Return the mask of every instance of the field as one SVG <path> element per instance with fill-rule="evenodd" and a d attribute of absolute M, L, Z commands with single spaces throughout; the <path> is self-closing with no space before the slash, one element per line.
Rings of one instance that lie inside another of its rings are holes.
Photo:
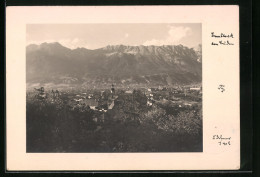
<path fill-rule="evenodd" d="M 73 89 L 54 91 L 50 89 L 42 91 L 32 90 L 27 90 L 26 108 L 27 152 L 202 152 L 202 95 L 201 90 L 192 90 L 184 86 L 176 88 L 166 88 L 110 89 Z"/>

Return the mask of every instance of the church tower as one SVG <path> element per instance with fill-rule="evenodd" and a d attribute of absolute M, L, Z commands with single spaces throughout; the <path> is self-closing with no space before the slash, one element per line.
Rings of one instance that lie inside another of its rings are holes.
<path fill-rule="evenodd" d="M 113 96 L 115 93 L 114 83 L 113 85 L 112 83 L 111 88 L 111 92 Z"/>

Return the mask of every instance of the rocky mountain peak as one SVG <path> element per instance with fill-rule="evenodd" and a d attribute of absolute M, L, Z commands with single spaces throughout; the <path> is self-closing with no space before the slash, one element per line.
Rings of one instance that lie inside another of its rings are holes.
<path fill-rule="evenodd" d="M 73 77 L 78 83 L 105 83 L 111 81 L 120 83 L 124 81 L 125 84 L 141 83 L 152 84 L 191 83 L 194 82 L 201 82 L 201 54 L 200 52 L 182 45 L 144 46 L 109 45 L 103 48 L 91 50 L 83 48 L 71 49 L 65 47 L 58 43 L 44 43 L 39 45 L 30 45 L 26 47 L 27 82 L 63 82 L 63 77 Z"/>

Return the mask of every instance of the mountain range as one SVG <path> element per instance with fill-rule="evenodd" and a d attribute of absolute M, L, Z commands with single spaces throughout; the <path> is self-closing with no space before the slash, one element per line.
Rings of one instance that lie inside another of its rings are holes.
<path fill-rule="evenodd" d="M 33 44 L 26 46 L 26 78 L 27 84 L 37 83 L 44 84 L 50 83 L 55 84 L 80 85 L 100 85 L 115 83 L 125 85 L 133 84 L 152 85 L 167 85 L 184 84 L 201 83 L 202 79 L 202 49 L 201 44 L 193 48 L 189 48 L 182 45 L 145 46 L 141 45 L 139 46 L 109 45 L 103 48 L 96 49 L 92 50 L 84 48 L 69 49 L 56 42 L 57 43 L 43 43 L 39 45 Z"/>

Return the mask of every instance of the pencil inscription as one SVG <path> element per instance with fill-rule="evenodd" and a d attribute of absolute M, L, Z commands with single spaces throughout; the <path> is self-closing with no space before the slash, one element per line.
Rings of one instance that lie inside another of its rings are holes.
<path fill-rule="evenodd" d="M 220 146 L 224 145 L 222 146 L 230 146 L 231 144 L 231 137 L 225 137 L 221 134 L 219 135 L 213 135 L 212 139 L 215 140 L 217 140 L 218 145 Z"/>
<path fill-rule="evenodd" d="M 215 46 L 226 45 L 224 46 L 230 45 L 234 45 L 234 43 L 230 40 L 234 38 L 234 37 L 233 33 L 225 34 L 226 33 L 215 34 L 215 32 L 211 32 L 211 37 L 215 39 L 222 39 L 224 40 L 220 40 L 211 42 L 211 45 Z"/>

